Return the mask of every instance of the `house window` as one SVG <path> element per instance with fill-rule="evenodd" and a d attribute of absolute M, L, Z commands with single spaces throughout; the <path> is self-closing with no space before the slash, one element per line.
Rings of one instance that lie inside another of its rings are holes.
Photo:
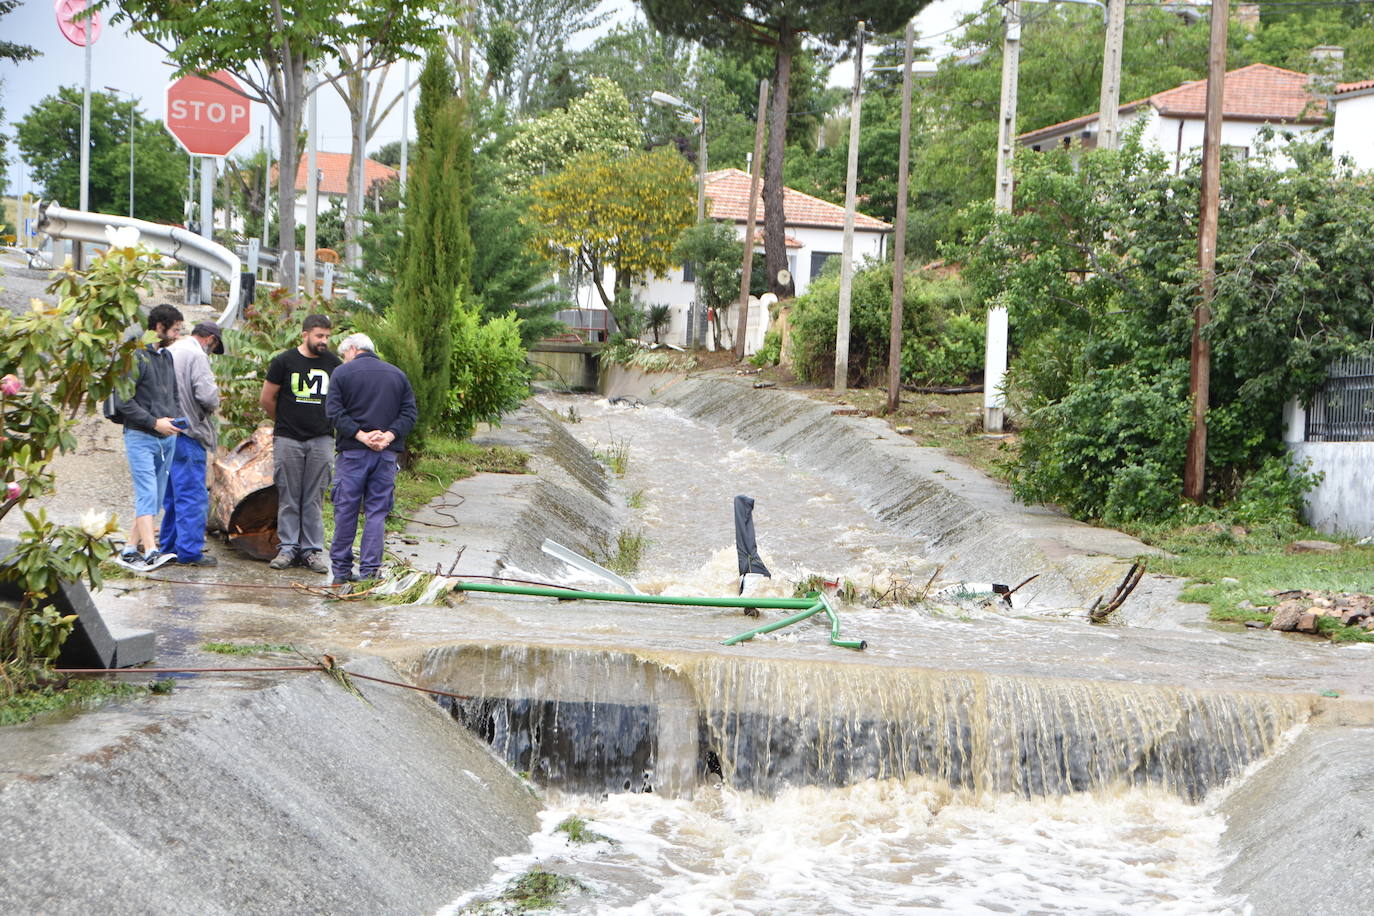
<path fill-rule="evenodd" d="M 682 278 L 683 282 L 695 282 L 694 271 L 694 264 L 690 261 L 685 261 L 682 266 Z"/>
<path fill-rule="evenodd" d="M 1227 145 L 1223 144 L 1220 149 L 1222 157 L 1234 161 L 1244 163 L 1248 158 L 1249 147 L 1233 145 Z"/>
<path fill-rule="evenodd" d="M 826 252 L 816 251 L 811 254 L 810 277 L 812 280 L 816 277 L 824 270 L 825 266 L 829 260 L 840 256 L 839 252 Z"/>

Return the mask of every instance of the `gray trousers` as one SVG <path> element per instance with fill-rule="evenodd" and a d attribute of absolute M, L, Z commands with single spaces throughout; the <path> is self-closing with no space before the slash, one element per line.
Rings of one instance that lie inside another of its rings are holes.
<path fill-rule="evenodd" d="M 324 549 L 324 535 L 322 513 L 324 495 L 330 481 L 334 454 L 334 440 L 332 436 L 322 436 L 303 441 L 282 437 L 274 438 L 274 481 L 278 495 L 277 531 L 280 542 L 279 551 L 289 551 L 298 555 Z"/>

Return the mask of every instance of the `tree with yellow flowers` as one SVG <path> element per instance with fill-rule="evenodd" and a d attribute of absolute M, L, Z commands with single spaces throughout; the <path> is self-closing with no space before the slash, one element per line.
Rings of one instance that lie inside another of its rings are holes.
<path fill-rule="evenodd" d="M 695 190 L 691 166 L 676 150 L 664 147 L 648 152 L 634 152 L 620 157 L 596 151 L 577 157 L 561 172 L 535 179 L 531 186 L 533 200 L 528 217 L 534 230 L 533 243 L 558 260 L 590 277 L 603 304 L 609 309 L 617 297 L 612 293 L 629 289 L 632 282 L 649 275 L 663 276 L 674 263 L 672 252 L 679 235 L 695 221 Z M 615 271 L 615 285 L 611 295 L 605 289 L 603 273 L 608 266 Z"/>

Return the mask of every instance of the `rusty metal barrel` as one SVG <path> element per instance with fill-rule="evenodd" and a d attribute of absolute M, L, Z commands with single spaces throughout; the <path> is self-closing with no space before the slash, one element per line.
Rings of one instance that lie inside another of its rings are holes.
<path fill-rule="evenodd" d="M 278 495 L 274 484 L 273 461 L 273 430 L 264 426 L 213 463 L 210 484 L 211 507 L 210 514 L 211 528 L 222 532 L 230 545 L 257 559 L 267 560 L 275 556 L 279 542 L 277 531 Z"/>

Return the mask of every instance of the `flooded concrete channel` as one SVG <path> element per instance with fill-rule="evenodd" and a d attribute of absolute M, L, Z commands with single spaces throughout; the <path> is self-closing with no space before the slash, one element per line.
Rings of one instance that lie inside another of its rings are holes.
<path fill-rule="evenodd" d="M 1176 601 L 1179 583 L 1148 577 L 1109 625 L 1090 624 L 1085 608 L 1116 586 L 1144 544 L 1012 502 L 1001 488 L 935 450 L 920 448 L 874 420 L 832 416 L 828 406 L 728 378 L 625 381 L 618 398 L 545 394 L 488 437 L 531 451 L 533 475 L 463 480 L 412 525 L 396 549 L 421 569 L 610 590 L 539 550 L 547 536 L 599 562 L 637 550 L 636 589 L 659 595 L 733 595 L 738 589 L 731 505 L 736 493 L 754 497 L 759 550 L 773 578 L 749 583 L 750 594 L 790 596 L 803 581 L 848 582 L 874 598 L 849 597 L 838 609 L 845 636 L 867 641 L 862 653 L 829 645 L 824 616 L 726 648 L 721 642 L 762 622 L 739 611 L 466 593 L 450 606 L 328 602 L 300 589 L 255 593 L 237 586 L 261 567 L 232 561 L 215 573 L 223 585 L 140 585 L 103 599 L 113 614 L 160 630 L 160 664 L 205 661 L 198 645 L 212 634 L 326 651 L 458 697 L 389 699 L 354 723 L 353 699 L 256 678 L 200 680 L 179 701 L 188 720 L 213 685 L 318 712 L 300 719 L 280 761 L 245 752 L 275 774 L 301 753 L 325 780 L 289 779 L 306 800 L 328 791 L 331 829 L 397 847 L 387 859 L 342 852 L 293 820 L 291 829 L 357 867 L 371 902 L 345 911 L 473 911 L 530 868 L 559 872 L 581 883 L 556 909 L 568 913 L 1363 913 L 1374 881 L 1365 863 L 1374 848 L 1374 652 L 1205 623 L 1205 609 Z M 205 787 L 210 798 L 271 794 L 264 779 L 219 761 L 231 784 Z M 991 583 L 1016 583 L 1035 575 L 1007 604 L 987 594 Z M 575 844 L 562 824 L 581 818 L 595 841 Z M 235 911 L 269 911 L 268 897 L 236 897 Z M 297 877 L 295 899 L 310 911 L 309 880 Z M 424 827 L 385 811 L 395 801 Z M 348 764 L 323 763 L 319 742 Z M 263 729 L 273 717 L 241 711 Z M 466 867 L 442 876 L 457 852 Z M 347 818 L 355 804 L 376 822 Z M 344 777 L 359 754 L 370 764 Z M 270 860 L 245 873 L 272 874 Z"/>

